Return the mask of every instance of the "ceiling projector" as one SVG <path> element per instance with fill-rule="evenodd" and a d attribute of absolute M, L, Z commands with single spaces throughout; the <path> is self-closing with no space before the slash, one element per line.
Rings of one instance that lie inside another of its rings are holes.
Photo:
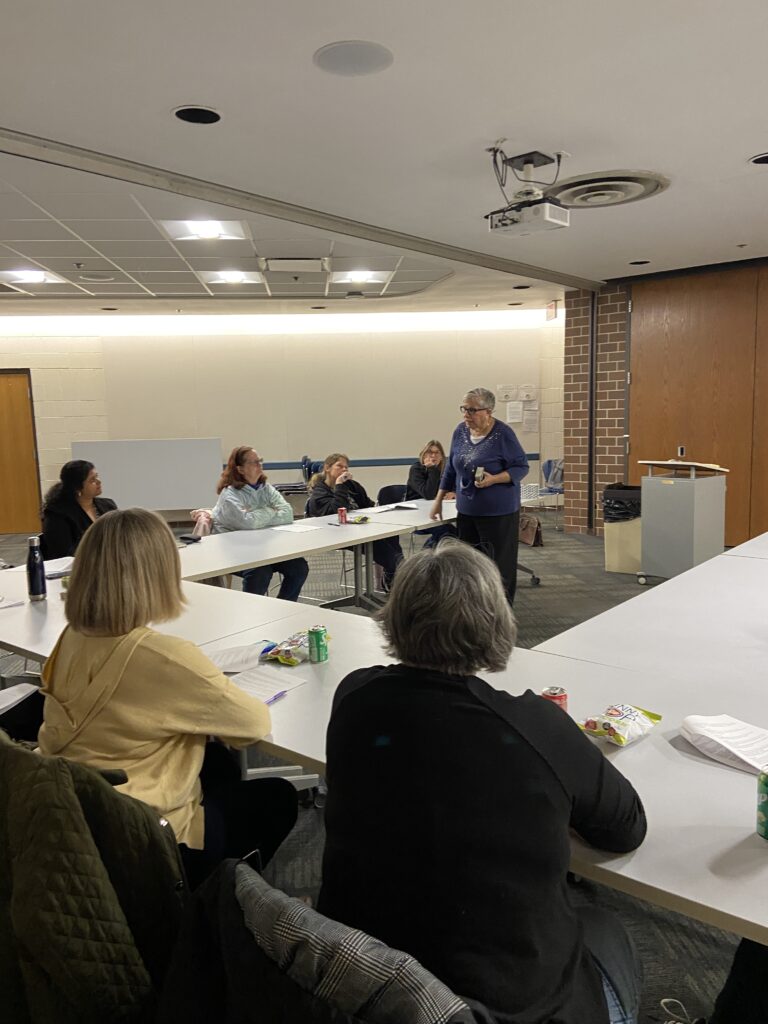
<path fill-rule="evenodd" d="M 569 227 L 569 211 L 556 202 L 544 198 L 521 203 L 494 211 L 486 215 L 490 231 L 522 236 L 549 230 Z"/>
<path fill-rule="evenodd" d="M 500 139 L 486 151 L 491 154 L 493 170 L 502 194 L 507 202 L 505 206 L 486 215 L 490 231 L 522 236 L 569 226 L 569 212 L 556 200 L 545 198 L 542 186 L 548 187 L 558 180 L 563 152 L 552 155 L 536 150 L 508 157 L 499 144 L 506 140 Z M 544 182 L 534 178 L 535 169 L 556 163 L 555 178 L 550 182 Z M 510 197 L 505 189 L 509 169 L 522 187 Z"/>

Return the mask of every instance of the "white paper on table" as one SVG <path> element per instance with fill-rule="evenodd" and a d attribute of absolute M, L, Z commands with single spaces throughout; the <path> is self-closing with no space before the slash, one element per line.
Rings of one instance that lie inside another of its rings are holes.
<path fill-rule="evenodd" d="M 265 702 L 273 698 L 279 693 L 289 691 L 305 684 L 308 680 L 299 676 L 293 675 L 293 669 L 285 666 L 279 666 L 279 672 L 273 667 L 260 666 L 238 674 L 231 677 L 231 681 L 248 694 Z"/>
<path fill-rule="evenodd" d="M 523 417 L 523 401 L 510 401 L 506 403 L 506 422 L 520 422 Z"/>
<path fill-rule="evenodd" d="M 728 715 L 718 716 L 687 716 L 681 724 L 681 733 L 685 739 L 708 757 L 736 768 L 756 774 L 768 770 L 768 730 L 744 722 Z"/>
<path fill-rule="evenodd" d="M 236 673 L 255 668 L 260 664 L 259 660 L 262 651 L 274 641 L 264 639 L 255 641 L 251 644 L 206 652 L 211 661 L 224 673 Z"/>
<path fill-rule="evenodd" d="M 44 565 L 46 576 L 52 573 L 65 573 L 72 568 L 74 558 L 71 556 L 65 556 L 63 557 L 44 561 Z M 7 571 L 18 572 L 22 572 L 26 571 L 26 565 L 22 564 L 14 567 Z"/>
<path fill-rule="evenodd" d="M 297 533 L 307 532 L 320 529 L 320 526 L 310 524 L 300 521 L 289 525 L 276 526 L 271 529 L 289 532 L 299 532 Z"/>
<path fill-rule="evenodd" d="M 33 684 L 25 683 L 20 683 L 0 691 L 0 712 L 6 712 L 18 704 L 33 692 L 39 690 L 39 687 Z"/>
<path fill-rule="evenodd" d="M 398 510 L 417 510 L 418 506 L 416 504 L 405 502 L 401 502 L 391 504 L 372 507 L 364 510 L 365 512 L 374 514 Z"/>

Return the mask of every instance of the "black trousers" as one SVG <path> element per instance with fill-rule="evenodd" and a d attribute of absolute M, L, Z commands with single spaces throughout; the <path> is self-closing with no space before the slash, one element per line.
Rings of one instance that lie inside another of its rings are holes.
<path fill-rule="evenodd" d="M 190 888 L 195 889 L 226 858 L 240 859 L 258 851 L 251 865 L 258 870 L 266 866 L 282 842 L 294 827 L 298 812 L 298 795 L 292 784 L 281 777 L 244 781 L 240 779 L 239 763 L 234 755 L 220 743 L 208 743 L 201 778 L 205 818 L 204 849 L 194 850 L 181 843 L 179 847 Z"/>
<path fill-rule="evenodd" d="M 494 561 L 500 572 L 509 604 L 513 604 L 516 589 L 519 533 L 519 510 L 511 514 L 496 516 L 469 516 L 460 512 L 457 516 L 457 527 L 459 539 L 479 549 Z"/>
<path fill-rule="evenodd" d="M 711 1024 L 764 1024 L 768 1019 L 768 992 L 765 985 L 766 972 L 768 972 L 768 947 L 747 939 L 742 939 L 736 951 L 731 969 L 725 983 L 716 1001 L 714 1012 L 710 1018 Z"/>

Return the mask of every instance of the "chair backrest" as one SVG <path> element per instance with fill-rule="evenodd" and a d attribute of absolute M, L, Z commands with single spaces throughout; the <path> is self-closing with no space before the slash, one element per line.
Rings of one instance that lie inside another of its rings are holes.
<path fill-rule="evenodd" d="M 405 500 L 407 485 L 403 484 L 395 484 L 393 485 L 385 485 L 379 489 L 377 497 L 377 504 L 384 505 Z"/>
<path fill-rule="evenodd" d="M 409 955 L 392 948 L 362 932 L 322 916 L 301 901 L 273 888 L 248 866 L 229 859 L 195 893 L 166 982 L 158 1021 L 163 1024 L 184 1020 L 194 1024 L 216 1018 L 216 1011 L 227 1006 L 233 1018 L 245 1024 L 262 1022 L 316 1024 L 477 1024 L 492 1020 L 478 1003 L 460 998 Z"/>
<path fill-rule="evenodd" d="M 564 471 L 564 459 L 546 459 L 542 466 L 542 474 L 545 485 L 548 489 L 562 491 L 563 487 Z"/>

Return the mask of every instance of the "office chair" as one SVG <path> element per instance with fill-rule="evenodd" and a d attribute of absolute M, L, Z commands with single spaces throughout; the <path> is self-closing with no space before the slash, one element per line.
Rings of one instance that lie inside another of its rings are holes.
<path fill-rule="evenodd" d="M 377 495 L 377 505 L 385 505 L 404 501 L 407 488 L 406 484 L 395 484 L 393 485 L 386 485 L 380 488 Z"/>
<path fill-rule="evenodd" d="M 561 529 L 558 525 L 558 514 L 561 507 L 560 496 L 564 496 L 563 472 L 564 460 L 560 459 L 549 459 L 544 461 L 541 468 L 542 476 L 544 483 L 538 490 L 539 498 L 543 499 L 551 495 L 555 495 L 555 517 L 554 526 L 556 530 Z"/>

